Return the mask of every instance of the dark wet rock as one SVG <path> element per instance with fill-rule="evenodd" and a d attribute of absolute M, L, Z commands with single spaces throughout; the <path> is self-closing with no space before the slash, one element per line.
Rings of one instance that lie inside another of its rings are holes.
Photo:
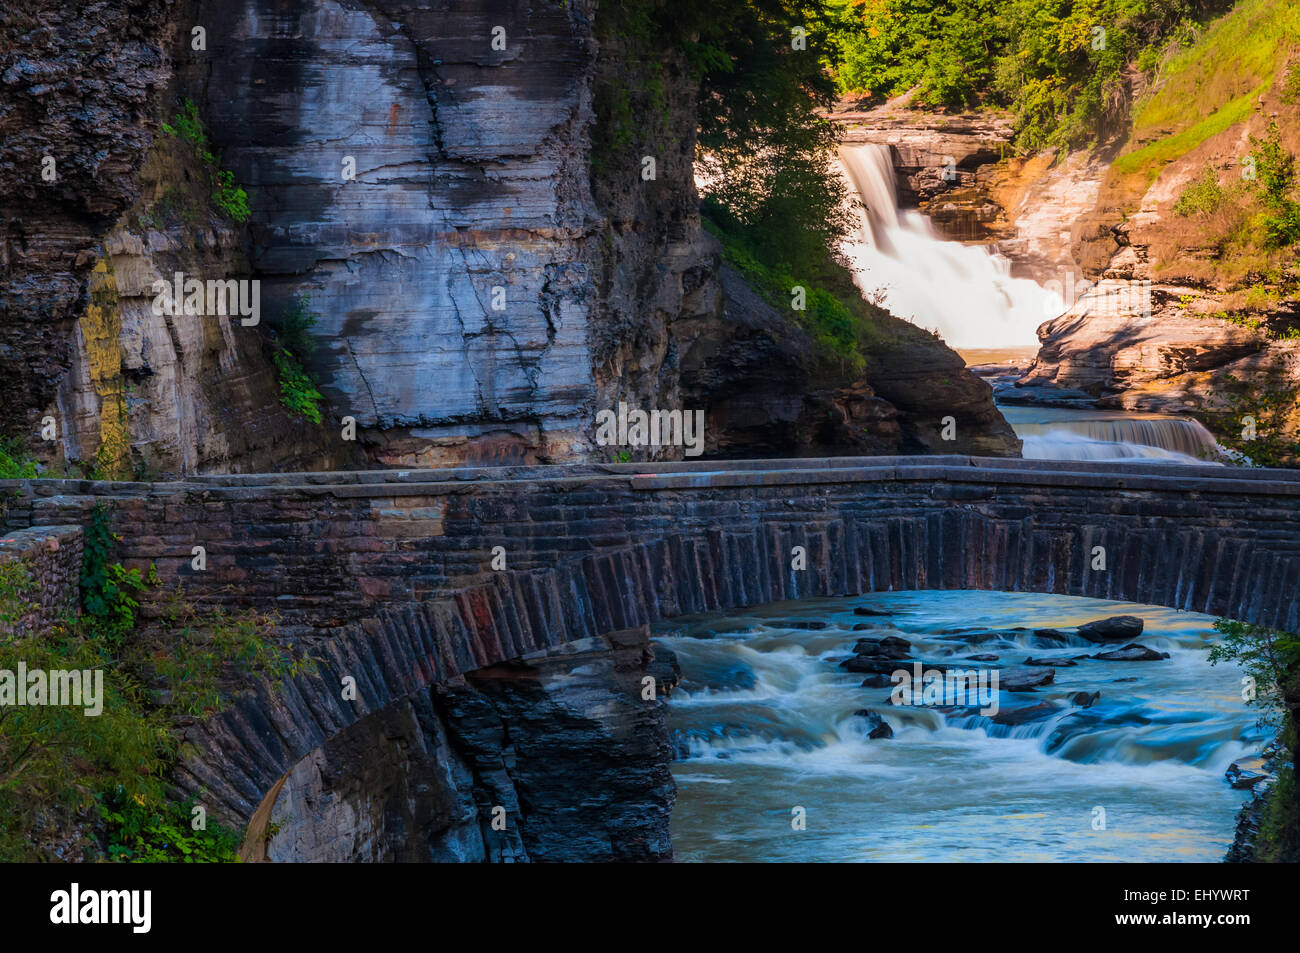
<path fill-rule="evenodd" d="M 681 681 L 681 668 L 677 655 L 661 642 L 651 641 L 651 657 L 646 666 L 646 674 L 654 677 L 657 695 L 668 697 Z"/>
<path fill-rule="evenodd" d="M 1166 659 L 1170 657 L 1169 653 L 1158 652 L 1145 646 L 1135 643 L 1131 643 L 1117 650 L 1097 654 L 1090 657 L 1097 660 L 1118 661 L 1150 661 Z"/>
<path fill-rule="evenodd" d="M 888 675 L 900 668 L 900 660 L 883 657 L 874 658 L 860 655 L 841 662 L 839 667 L 849 672 Z"/>
<path fill-rule="evenodd" d="M 984 653 L 986 654 L 977 654 L 966 656 L 965 658 L 972 661 L 991 662 L 999 660 L 999 655 Z"/>
<path fill-rule="evenodd" d="M 869 655 L 883 658 L 898 659 L 906 658 L 910 653 L 912 645 L 909 641 L 895 636 L 890 636 L 880 639 L 861 639 L 854 645 L 854 653 L 862 655 Z"/>
<path fill-rule="evenodd" d="M 1248 789 L 1253 790 L 1263 782 L 1269 782 L 1273 781 L 1273 776 L 1268 774 L 1243 768 L 1238 763 L 1234 762 L 1229 767 L 1225 773 L 1225 778 L 1232 787 L 1238 789 Z"/>
<path fill-rule="evenodd" d="M 867 688 L 878 688 L 891 687 L 893 684 L 892 680 L 888 675 L 882 674 L 872 674 L 862 681 L 860 687 Z"/>
<path fill-rule="evenodd" d="M 869 726 L 868 739 L 887 739 L 893 737 L 893 730 L 879 713 L 866 709 L 861 709 L 854 712 L 854 716 L 864 718 Z"/>
<path fill-rule="evenodd" d="M 1145 624 L 1141 618 L 1129 615 L 1120 615 L 1099 620 L 1079 626 L 1077 630 L 1078 635 L 1092 642 L 1105 642 L 1131 640 L 1142 633 Z"/>
<path fill-rule="evenodd" d="M 880 628 L 885 628 L 881 624 L 875 623 L 857 623 L 852 626 L 851 631 L 862 631 Z"/>
<path fill-rule="evenodd" d="M 1076 692 L 1070 695 L 1068 699 L 1071 704 L 1085 709 L 1091 707 L 1101 698 L 1101 693 L 1098 691 L 1092 693 L 1084 692 Z"/>
<path fill-rule="evenodd" d="M 1264 790 L 1255 790 L 1252 798 L 1244 803 L 1238 813 L 1233 842 L 1223 859 L 1227 863 L 1252 863 L 1256 861 L 1256 843 L 1270 797 L 1275 789 L 1270 787 Z"/>
<path fill-rule="evenodd" d="M 1033 705 L 1009 709 L 1003 709 L 991 717 L 995 724 L 1007 726 L 1020 725 L 1044 720 L 1059 712 L 1060 708 L 1050 703 L 1044 702 Z"/>
<path fill-rule="evenodd" d="M 1055 669 L 1049 667 L 1027 666 L 1019 666 L 1000 670 L 999 675 L 999 682 L 998 686 L 1000 690 L 1013 692 L 1027 692 L 1034 691 L 1039 687 L 1051 684 L 1055 677 Z"/>
<path fill-rule="evenodd" d="M 853 611 L 854 615 L 860 616 L 879 617 L 888 617 L 895 614 L 889 611 L 879 610 L 867 607 L 855 607 Z"/>
<path fill-rule="evenodd" d="M 1140 680 L 1139 678 L 1135 677 L 1121 677 L 1113 680 L 1113 682 L 1118 683 L 1123 683 L 1136 682 Z"/>
<path fill-rule="evenodd" d="M 826 629 L 829 623 L 822 621 L 790 620 L 784 620 L 782 621 L 769 623 L 775 627 L 802 630 L 816 631 Z"/>
<path fill-rule="evenodd" d="M 1077 665 L 1076 660 L 1065 658 L 1035 659 L 1031 656 L 1026 658 L 1022 664 L 1029 666 L 1064 667 L 1073 667 Z"/>
<path fill-rule="evenodd" d="M 1033 635 L 1038 638 L 1056 641 L 1065 641 L 1069 638 L 1067 634 L 1057 629 L 1050 628 L 1033 629 Z"/>

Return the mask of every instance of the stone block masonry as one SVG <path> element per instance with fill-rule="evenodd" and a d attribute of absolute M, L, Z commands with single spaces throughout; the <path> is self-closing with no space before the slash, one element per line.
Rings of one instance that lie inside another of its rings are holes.
<path fill-rule="evenodd" d="M 78 609 L 80 600 L 80 576 L 83 553 L 83 529 L 77 525 L 54 525 L 6 532 L 0 538 L 0 565 L 20 560 L 28 569 L 33 589 L 22 598 L 28 607 L 14 624 L 0 621 L 0 634 L 15 634 L 46 631 L 62 616 Z"/>
<path fill-rule="evenodd" d="M 16 528 L 83 522 L 96 501 L 108 502 L 127 565 L 156 565 L 167 586 L 180 579 L 192 602 L 277 610 L 287 637 L 310 637 L 318 670 L 240 697 L 226 711 L 189 731 L 195 754 L 181 769 L 181 782 L 230 823 L 245 823 L 285 774 L 341 731 L 408 698 L 490 666 L 675 616 L 801 598 L 905 589 L 975 589 L 1058 593 L 1157 604 L 1296 630 L 1300 581 L 1300 472 L 940 456 L 221 476 L 166 484 L 112 484 L 77 481 L 19 481 L 7 517 Z M 194 572 L 189 561 L 195 545 L 207 548 L 207 571 Z M 346 675 L 356 679 L 357 699 L 344 701 L 338 688 Z M 505 553 L 505 569 L 491 569 L 495 546 Z"/>

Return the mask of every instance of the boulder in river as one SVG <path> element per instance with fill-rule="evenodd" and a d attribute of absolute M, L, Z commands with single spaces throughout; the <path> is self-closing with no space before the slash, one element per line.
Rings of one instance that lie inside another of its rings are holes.
<path fill-rule="evenodd" d="M 1046 702 L 1032 705 L 1008 709 L 1002 709 L 992 716 L 992 720 L 996 725 L 1013 726 L 1044 720 L 1062 710 L 1058 707 Z"/>
<path fill-rule="evenodd" d="M 869 727 L 868 739 L 887 739 L 893 737 L 893 730 L 879 713 L 866 709 L 861 709 L 854 712 L 854 716 L 865 718 Z"/>
<path fill-rule="evenodd" d="M 1068 638 L 1068 634 L 1054 628 L 1041 628 L 1033 630 L 1033 635 L 1038 638 L 1055 641 L 1064 641 Z"/>
<path fill-rule="evenodd" d="M 1098 691 L 1090 693 L 1081 691 L 1073 693 L 1068 697 L 1071 704 L 1085 709 L 1093 706 L 1100 698 L 1101 693 Z"/>
<path fill-rule="evenodd" d="M 1018 666 L 1000 670 L 998 686 L 1000 690 L 1015 692 L 1029 692 L 1034 691 L 1039 687 L 1053 683 L 1055 676 L 1055 669 L 1050 667 L 1028 666 Z"/>
<path fill-rule="evenodd" d="M 997 661 L 1000 657 L 994 654 L 983 653 L 971 655 L 964 657 L 968 660 L 986 662 Z"/>
<path fill-rule="evenodd" d="M 893 682 L 890 676 L 885 674 L 870 674 L 862 682 L 860 687 L 867 688 L 873 688 L 892 687 Z"/>
<path fill-rule="evenodd" d="M 860 616 L 881 617 L 885 617 L 892 616 L 894 613 L 887 611 L 874 609 L 867 607 L 855 607 L 853 611 L 854 615 Z"/>
<path fill-rule="evenodd" d="M 1075 660 L 1067 658 L 1035 659 L 1031 656 L 1026 658 L 1022 664 L 1029 666 L 1064 667 L 1072 667 L 1078 665 Z"/>
<path fill-rule="evenodd" d="M 909 641 L 895 636 L 888 636 L 881 639 L 861 639 L 854 645 L 854 653 L 859 654 L 885 658 L 900 659 L 908 657 L 911 651 L 912 645 Z"/>
<path fill-rule="evenodd" d="M 790 620 L 776 621 L 770 625 L 791 629 L 816 631 L 824 629 L 828 627 L 828 623 L 823 621 Z"/>
<path fill-rule="evenodd" d="M 1158 652 L 1145 646 L 1135 643 L 1130 643 L 1117 650 L 1101 653 L 1090 657 L 1094 659 L 1112 661 L 1149 661 L 1166 659 L 1170 657 L 1169 653 Z"/>
<path fill-rule="evenodd" d="M 1225 772 L 1225 778 L 1233 788 L 1254 790 L 1256 786 L 1264 782 L 1273 780 L 1271 775 L 1243 768 L 1234 761 Z"/>
<path fill-rule="evenodd" d="M 1130 640 L 1141 634 L 1145 625 L 1141 618 L 1129 615 L 1120 615 L 1095 621 L 1078 626 L 1077 634 L 1091 642 L 1106 642 Z"/>

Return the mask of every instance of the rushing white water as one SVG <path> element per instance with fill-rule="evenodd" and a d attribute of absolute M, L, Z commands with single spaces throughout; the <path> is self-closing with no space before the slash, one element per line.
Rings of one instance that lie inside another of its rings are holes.
<path fill-rule="evenodd" d="M 1010 277 L 1010 261 L 987 247 L 943 240 L 920 211 L 899 209 L 889 146 L 877 144 L 841 146 L 839 166 L 860 201 L 853 204 L 859 227 L 842 249 L 852 266 L 859 288 L 894 314 L 938 333 L 952 347 L 994 347 L 1037 343 L 1036 327 L 1066 310 L 1060 296 L 1030 280 Z"/>
<path fill-rule="evenodd" d="M 1222 450 L 1210 432 L 1197 421 L 1185 418 L 1138 415 L 1058 408 L 1002 406 L 1000 410 L 1023 442 L 1022 455 L 1028 459 L 1085 460 L 1136 460 L 1182 464 L 1221 465 Z"/>
<path fill-rule="evenodd" d="M 1217 639 L 1207 616 L 1154 607 L 1051 595 L 949 591 L 884 593 L 860 598 L 808 600 L 662 626 L 658 637 L 680 660 L 684 680 L 668 701 L 679 793 L 671 824 L 679 860 L 937 860 L 1052 861 L 1219 860 L 1231 841 L 1236 810 L 1247 795 L 1223 781 L 1228 764 L 1258 753 L 1269 737 L 1240 699 L 1240 670 L 1207 664 L 1207 649 Z M 977 715 L 947 716 L 932 708 L 899 708 L 888 704 L 889 688 L 861 688 L 862 678 L 837 667 L 859 636 L 899 635 L 913 643 L 913 655 L 930 660 L 994 653 L 1002 664 L 1019 664 L 1028 655 L 1069 659 L 1099 650 L 1077 637 L 1054 642 L 1032 635 L 1034 627 L 1064 628 L 1118 613 L 1142 616 L 1147 626 L 1138 641 L 1172 658 L 1146 662 L 1083 661 L 1057 669 L 1055 683 L 1033 694 L 1000 693 L 1002 712 L 1048 702 L 1047 716 L 995 721 Z M 893 729 L 893 739 L 868 739 L 861 708 L 880 713 Z M 866 619 L 872 630 L 853 632 L 859 604 L 893 613 L 888 617 Z M 793 831 L 791 809 L 806 809 L 807 830 Z M 1076 692 L 1102 693 L 1090 708 L 1080 705 Z M 795 628 L 790 621 L 826 625 L 817 631 Z M 1098 806 L 1105 810 L 1105 830 L 1094 827 Z"/>

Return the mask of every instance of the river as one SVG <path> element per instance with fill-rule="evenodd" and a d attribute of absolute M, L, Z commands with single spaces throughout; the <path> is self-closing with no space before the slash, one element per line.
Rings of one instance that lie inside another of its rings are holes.
<path fill-rule="evenodd" d="M 669 701 L 679 799 L 671 821 L 677 856 L 682 861 L 1219 861 L 1232 840 L 1235 814 L 1246 793 L 1231 788 L 1222 777 L 1230 762 L 1257 754 L 1269 735 L 1239 697 L 1240 672 L 1229 666 L 1209 667 L 1206 650 L 1215 638 L 1210 617 L 1163 608 L 1041 594 L 932 591 L 802 601 L 660 625 L 656 637 L 679 658 L 684 679 Z M 999 665 L 1036 658 L 1070 658 L 1100 650 L 1075 635 L 1065 644 L 1038 639 L 1028 629 L 1069 627 L 1119 613 L 1138 615 L 1147 625 L 1138 642 L 1172 657 L 1146 662 L 1083 661 L 1056 670 L 1055 683 L 1032 694 L 1001 693 L 1002 713 L 1049 701 L 1048 717 L 1011 726 L 977 716 L 947 718 L 935 708 L 899 708 L 888 703 L 889 688 L 862 688 L 863 677 L 838 668 L 859 637 L 895 634 L 910 641 L 918 657 L 937 660 L 986 653 L 999 655 Z M 895 737 L 869 740 L 862 708 L 882 714 Z M 1090 708 L 1071 702 L 1077 692 L 1101 692 Z M 793 808 L 806 810 L 806 830 L 792 829 Z M 858 605 L 891 615 L 855 616 Z"/>

